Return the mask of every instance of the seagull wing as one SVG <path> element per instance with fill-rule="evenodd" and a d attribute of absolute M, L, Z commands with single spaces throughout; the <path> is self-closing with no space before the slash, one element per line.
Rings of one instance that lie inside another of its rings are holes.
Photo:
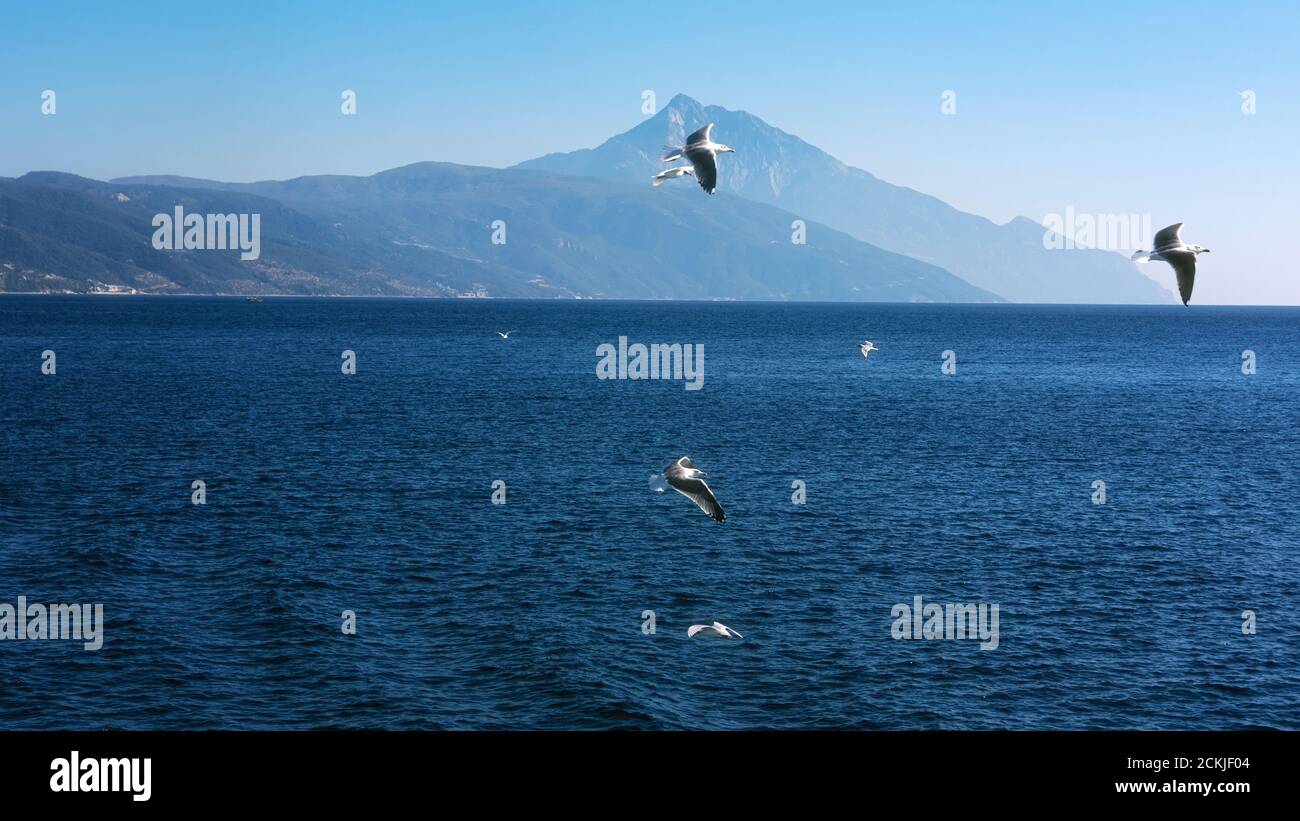
<path fill-rule="evenodd" d="M 688 638 L 693 637 L 697 633 L 704 630 L 709 629 L 707 625 L 693 625 L 688 628 Z"/>
<path fill-rule="evenodd" d="M 702 189 L 708 194 L 712 194 L 716 191 L 717 177 L 717 162 L 716 157 L 712 151 L 705 149 L 694 149 L 686 151 L 686 157 L 692 164 L 695 175 Z"/>
<path fill-rule="evenodd" d="M 725 512 L 714 496 L 711 490 L 702 479 L 694 478 L 685 478 L 677 472 L 670 470 L 665 475 L 668 482 L 675 490 L 691 499 L 700 509 L 720 523 L 725 522 Z"/>
<path fill-rule="evenodd" d="M 685 146 L 689 148 L 691 146 L 698 143 L 702 143 L 711 142 L 711 131 L 715 124 L 710 123 L 687 137 L 685 141 Z"/>
<path fill-rule="evenodd" d="M 1179 234 L 1183 224 L 1179 223 L 1167 227 L 1156 233 L 1153 242 L 1154 251 L 1158 253 L 1168 248 L 1177 248 L 1182 246 L 1182 241 Z"/>
<path fill-rule="evenodd" d="M 1176 274 L 1180 295 L 1184 305 L 1187 305 L 1192 294 L 1196 266 L 1195 253 L 1188 251 L 1166 251 L 1161 255 L 1173 268 Z"/>
<path fill-rule="evenodd" d="M 713 627 L 725 636 L 734 636 L 739 638 L 743 638 L 743 636 L 733 629 L 728 627 L 727 626 L 715 621 Z"/>

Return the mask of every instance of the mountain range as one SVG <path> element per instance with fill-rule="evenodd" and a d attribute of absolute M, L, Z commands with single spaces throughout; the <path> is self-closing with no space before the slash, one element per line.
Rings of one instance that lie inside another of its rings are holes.
<path fill-rule="evenodd" d="M 364 177 L 327 175 L 241 184 L 171 176 L 128 177 L 102 182 L 55 171 L 0 180 L 0 291 L 195 293 L 801 300 L 1151 302 L 1173 298 L 1117 254 L 1098 251 L 1045 251 L 1041 226 L 1022 219 L 1001 227 L 908 189 L 890 186 L 743 112 L 705 106 L 680 94 L 652 118 L 592 149 L 542 157 L 505 170 L 426 161 Z M 261 214 L 261 254 L 257 260 L 241 260 L 238 251 L 156 250 L 151 244 L 154 214 L 171 214 L 178 205 L 190 214 Z M 688 180 L 651 189 L 647 178 L 664 167 L 657 152 L 703 122 L 717 122 L 715 134 L 739 151 L 724 158 L 719 195 L 709 198 Z"/>
<path fill-rule="evenodd" d="M 681 145 L 685 136 L 703 124 L 715 123 L 713 138 L 737 150 L 720 158 L 719 190 L 779 207 L 803 218 L 820 222 L 876 246 L 935 264 L 982 288 L 1015 302 L 1100 303 L 1174 302 L 1172 293 L 1139 272 L 1130 260 L 1115 252 L 1087 249 L 1049 250 L 1044 247 L 1044 226 L 1023 216 L 1002 225 L 956 209 L 932 196 L 883 181 L 866 171 L 851 167 L 797 137 L 772 126 L 748 112 L 703 105 L 680 93 L 654 116 L 594 148 L 544 156 L 518 165 L 522 168 L 627 181 L 645 180 L 665 167 L 660 160 L 664 146 Z"/>
<path fill-rule="evenodd" d="M 103 182 L 46 171 L 0 182 L 0 268 L 5 291 L 33 290 L 452 296 L 943 301 L 999 301 L 996 297 L 933 265 L 885 251 L 819 225 L 819 242 L 801 247 L 790 242 L 790 216 L 776 208 L 735 197 L 712 201 L 697 190 L 660 191 L 644 186 L 526 171 L 421 163 L 366 177 L 313 176 L 278 182 L 230 183 L 174 178 L 141 178 Z M 241 261 L 237 251 L 155 250 L 151 244 L 153 215 L 170 214 L 177 205 L 190 214 L 260 213 L 261 253 L 257 260 Z M 495 224 L 504 228 L 503 243 L 494 243 Z"/>

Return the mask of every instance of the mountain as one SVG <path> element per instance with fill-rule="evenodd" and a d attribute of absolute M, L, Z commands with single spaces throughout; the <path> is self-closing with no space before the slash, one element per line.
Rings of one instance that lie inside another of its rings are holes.
<path fill-rule="evenodd" d="M 451 283 L 480 276 L 478 267 L 438 252 L 403 248 L 363 234 L 353 235 L 337 225 L 314 218 L 273 200 L 235 191 L 179 189 L 155 185 L 120 186 L 56 172 L 35 172 L 16 179 L 0 179 L 0 291 L 75 292 L 131 291 L 166 293 L 456 294 Z M 262 221 L 261 256 L 257 261 L 241 261 L 238 251 L 162 251 L 152 248 L 154 214 L 171 213 L 178 204 L 188 213 L 258 213 Z"/>
<path fill-rule="evenodd" d="M 847 165 L 797 137 L 777 129 L 749 113 L 706 106 L 680 93 L 653 117 L 593 148 L 543 156 L 520 164 L 517 168 L 644 183 L 664 166 L 660 159 L 664 145 L 681 145 L 685 135 L 710 122 L 717 124 L 712 137 L 738 151 L 720 159 L 719 189 L 817 221 L 876 246 L 938 265 L 975 285 L 1013 301 L 1075 303 L 1173 302 L 1175 297 L 1118 253 L 1096 250 L 1048 250 L 1043 247 L 1044 227 L 1022 216 L 1004 225 L 956 209 L 934 197 L 883 181 L 868 172 Z"/>
<path fill-rule="evenodd" d="M 684 187 L 673 190 L 523 170 L 502 170 L 437 163 L 421 163 L 365 177 L 312 176 L 283 181 L 228 183 L 177 177 L 123 178 L 107 183 L 47 171 L 0 181 L 0 290 L 127 290 L 211 293 L 395 294 L 445 296 L 984 301 L 999 299 L 935 266 L 883 250 L 816 223 L 807 223 L 808 244 L 791 243 L 792 214 L 738 197 L 708 197 Z M 235 251 L 157 251 L 151 247 L 153 215 L 170 212 L 179 204 L 188 213 L 260 213 L 263 249 L 258 260 L 241 261 Z M 505 244 L 491 242 L 496 220 L 504 221 Z"/>

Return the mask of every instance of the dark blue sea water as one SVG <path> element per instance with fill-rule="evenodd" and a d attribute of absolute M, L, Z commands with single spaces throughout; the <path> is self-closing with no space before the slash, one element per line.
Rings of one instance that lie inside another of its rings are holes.
<path fill-rule="evenodd" d="M 440 301 L 341 299 L 0 297 L 0 602 L 102 602 L 107 620 L 102 650 L 67 641 L 0 640 L 0 728 L 1300 728 L 1300 309 Z M 623 334 L 633 342 L 704 343 L 705 388 L 687 392 L 680 381 L 598 381 L 596 347 Z M 891 608 L 920 594 L 926 602 L 999 604 L 999 647 L 983 652 L 975 640 L 893 640 Z M 647 478 L 684 453 L 705 470 L 729 517 L 720 526 L 675 493 L 653 494 Z M 745 640 L 686 639 L 687 626 L 718 619 Z M 207 505 L 191 505 L 192 480 L 207 482 Z M 358 373 L 340 373 L 342 350 L 356 351 Z M 957 352 L 957 375 L 940 373 L 943 350 Z M 357 635 L 340 631 L 342 610 L 356 611 Z M 1256 351 L 1258 373 L 1241 373 L 1242 350 Z M 57 352 L 57 374 L 41 374 L 43 350 Z M 855 345 L 866 337 L 881 348 L 865 363 Z M 793 480 L 806 482 L 807 504 L 791 504 Z M 1243 610 L 1257 613 L 1257 634 L 1242 634 Z M 507 504 L 491 504 L 496 479 L 507 483 Z M 1094 479 L 1106 482 L 1106 504 L 1092 504 Z M 656 634 L 642 633 L 642 611 L 655 611 Z"/>

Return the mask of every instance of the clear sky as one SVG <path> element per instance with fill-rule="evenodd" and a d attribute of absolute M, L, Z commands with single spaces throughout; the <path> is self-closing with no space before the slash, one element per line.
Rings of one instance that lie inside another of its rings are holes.
<path fill-rule="evenodd" d="M 1196 294 L 1199 303 L 1300 304 L 1300 273 L 1292 262 L 1300 193 L 1300 11 L 1296 3 L 866 3 L 710 2 L 698 23 L 673 4 L 631 3 L 301 2 L 15 2 L 6 2 L 0 32 L 0 177 L 55 169 L 96 177 L 166 173 L 241 181 L 324 173 L 365 174 L 424 159 L 503 167 L 543 153 L 593 146 L 639 122 L 642 90 L 654 90 L 661 106 L 679 91 L 706 103 L 749 111 L 850 163 L 999 222 L 1062 212 L 1150 214 L 1155 228 L 1182 220 L 1185 239 L 1214 250 L 1202 259 Z M 339 114 L 342 90 L 357 91 L 357 116 Z M 56 91 L 57 115 L 41 115 L 41 94 Z M 956 92 L 956 115 L 941 113 L 943 91 Z M 1241 91 L 1254 91 L 1256 114 L 1243 114 Z M 1167 266 L 1153 263 L 1151 272 L 1168 283 Z"/>

